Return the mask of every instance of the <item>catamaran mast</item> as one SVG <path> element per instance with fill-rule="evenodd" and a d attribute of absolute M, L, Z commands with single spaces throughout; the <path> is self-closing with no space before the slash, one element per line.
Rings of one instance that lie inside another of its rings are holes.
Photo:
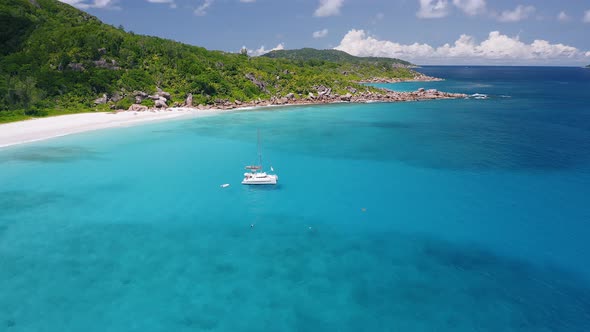
<path fill-rule="evenodd" d="M 258 128 L 257 133 L 257 143 L 258 149 L 259 165 L 262 171 L 262 157 L 260 143 L 260 131 Z"/>

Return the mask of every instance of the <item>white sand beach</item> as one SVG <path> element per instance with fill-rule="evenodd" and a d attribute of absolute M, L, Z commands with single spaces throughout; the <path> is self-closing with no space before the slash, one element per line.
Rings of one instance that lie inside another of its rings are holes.
<path fill-rule="evenodd" d="M 214 109 L 208 110 L 199 110 L 188 108 L 174 108 L 167 111 L 156 111 L 134 112 L 128 111 L 116 113 L 86 113 L 66 115 L 28 120 L 4 124 L 0 124 L 0 148 L 20 144 L 42 140 L 72 134 L 100 129 L 134 125 L 144 123 L 150 121 L 157 121 L 171 119 L 181 117 L 198 117 L 216 114 L 228 111 Z"/>

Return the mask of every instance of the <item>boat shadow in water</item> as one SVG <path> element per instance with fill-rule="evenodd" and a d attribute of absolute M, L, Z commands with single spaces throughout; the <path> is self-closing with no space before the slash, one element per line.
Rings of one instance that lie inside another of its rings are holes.
<path fill-rule="evenodd" d="M 255 185 L 243 185 L 244 189 L 250 192 L 259 192 L 274 191 L 282 189 L 282 185 L 278 183 L 276 184 Z"/>

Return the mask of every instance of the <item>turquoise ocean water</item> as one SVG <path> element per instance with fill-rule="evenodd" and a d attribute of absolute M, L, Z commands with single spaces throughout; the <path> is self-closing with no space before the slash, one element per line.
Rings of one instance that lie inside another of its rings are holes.
<path fill-rule="evenodd" d="M 386 104 L 305 106 L 247 111 L 91 132 L 0 150 L 0 331 L 536 331 L 590 332 L 590 111 L 587 94 L 590 89 L 590 70 L 573 68 L 469 67 L 424 67 L 423 73 L 448 78 L 442 82 L 387 85 L 396 89 L 434 88 L 447 91 L 485 94 L 488 98 Z M 261 132 L 265 166 L 272 166 L 280 177 L 278 187 L 248 187 L 240 185 L 244 166 L 256 161 L 256 130 Z"/>

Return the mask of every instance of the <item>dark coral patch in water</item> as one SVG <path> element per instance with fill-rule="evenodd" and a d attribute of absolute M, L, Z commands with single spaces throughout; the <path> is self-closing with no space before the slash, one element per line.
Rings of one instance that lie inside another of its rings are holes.
<path fill-rule="evenodd" d="M 62 194 L 55 192 L 36 192 L 15 190 L 17 191 L 8 191 L 0 192 L 0 217 L 4 214 L 9 214 L 21 212 L 33 208 L 41 207 L 50 204 L 52 204 L 64 198 Z"/>
<path fill-rule="evenodd" d="M 311 238 L 305 226 L 286 216 L 265 216 L 266 222 L 257 225 L 255 232 L 243 225 L 216 224 L 213 220 L 202 223 L 196 228 L 186 225 L 105 224 L 83 225 L 55 235 L 42 249 L 14 255 L 16 248 L 0 251 L 0 292 L 4 295 L 0 303 L 0 322 L 16 318 L 36 326 L 54 326 L 56 330 L 109 325 L 123 329 L 129 328 L 127 317 L 151 317 L 141 326 L 148 328 L 154 324 L 176 330 L 200 329 L 205 330 L 277 329 L 289 331 L 326 329 L 344 331 L 375 330 L 484 331 L 551 331 L 586 332 L 590 330 L 590 289 L 587 281 L 558 268 L 541 268 L 527 262 L 494 254 L 476 246 L 447 242 L 427 237 L 394 233 L 363 232 L 352 234 L 330 230 L 315 222 L 317 230 Z M 98 307 L 108 312 L 104 319 L 82 314 Z M 44 316 L 26 316 L 39 310 L 45 312 Z M 59 299 L 59 306 L 52 305 L 54 299 Z M 27 302 L 16 301 L 27 297 Z"/>
<path fill-rule="evenodd" d="M 12 161 L 44 162 L 51 163 L 60 163 L 88 159 L 92 160 L 94 159 L 98 159 L 98 152 L 88 148 L 73 146 L 56 147 L 48 146 L 36 146 L 34 147 L 28 147 L 16 149 L 15 151 L 8 151 L 7 153 L 0 155 L 0 163 Z"/>

